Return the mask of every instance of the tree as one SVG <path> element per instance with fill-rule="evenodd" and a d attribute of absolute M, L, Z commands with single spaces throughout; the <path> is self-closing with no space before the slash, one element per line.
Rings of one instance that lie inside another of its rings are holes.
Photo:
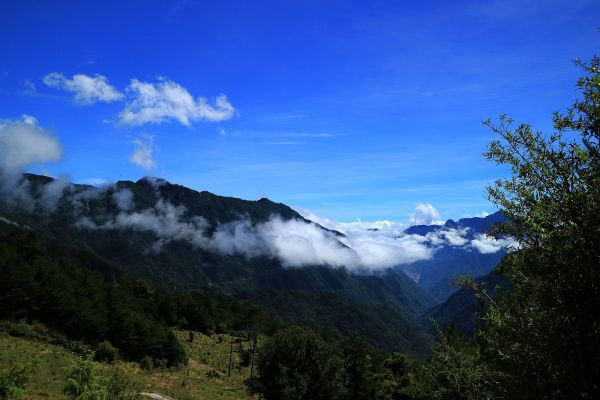
<path fill-rule="evenodd" d="M 341 360 L 334 347 L 326 342 L 317 334 L 305 328 L 291 327 L 279 331 L 258 349 L 258 359 L 256 365 L 256 375 L 246 381 L 250 394 L 258 394 L 267 400 L 282 400 L 293 399 L 316 400 L 330 400 L 341 399 L 345 392 L 343 385 Z"/>
<path fill-rule="evenodd" d="M 497 362 L 497 368 L 507 374 L 499 383 L 510 397 L 527 393 L 532 398 L 594 398 L 600 395 L 597 378 L 600 374 L 600 74 L 600 58 L 595 58 L 589 63 L 576 62 L 587 72 L 576 84 L 584 96 L 564 113 L 555 112 L 553 119 L 555 133 L 544 135 L 524 123 L 512 129 L 512 120 L 502 116 L 499 124 L 486 123 L 502 138 L 491 143 L 485 156 L 489 160 L 509 165 L 512 171 L 512 178 L 497 181 L 488 191 L 490 200 L 501 208 L 509 221 L 499 232 L 513 236 L 522 248 L 505 258 L 498 271 L 513 282 L 514 290 L 506 292 L 498 303 L 491 303 L 486 317 L 487 327 L 481 332 L 480 339 L 483 347 Z"/>
<path fill-rule="evenodd" d="M 390 355 L 383 361 L 379 375 L 379 385 L 376 398 L 382 400 L 410 400 L 414 398 L 414 393 L 410 392 L 411 379 L 414 374 L 415 362 L 402 353 L 395 352 Z"/>
<path fill-rule="evenodd" d="M 373 373 L 373 366 L 371 354 L 364 340 L 361 336 L 355 334 L 349 337 L 343 338 L 340 343 L 342 351 L 342 359 L 344 374 L 344 385 L 347 391 L 347 398 L 352 400 L 373 399 L 376 389 L 376 378 Z"/>
<path fill-rule="evenodd" d="M 442 335 L 425 371 L 430 377 L 465 378 L 460 386 L 453 379 L 430 380 L 430 392 L 434 393 L 456 387 L 454 398 L 588 399 L 600 397 L 600 241 L 600 58 L 595 57 L 588 63 L 576 62 L 586 73 L 576 84 L 584 96 L 564 113 L 555 112 L 553 118 L 554 132 L 548 135 L 535 131 L 527 124 L 514 125 L 511 119 L 503 114 L 497 123 L 485 122 L 500 138 L 491 143 L 485 156 L 488 160 L 510 167 L 511 175 L 508 179 L 499 179 L 488 190 L 489 199 L 502 210 L 508 222 L 498 229 L 498 234 L 512 237 L 518 244 L 518 249 L 505 257 L 496 271 L 512 282 L 512 289 L 504 291 L 493 300 L 479 290 L 478 295 L 487 307 L 482 327 L 471 344 Z M 471 361 L 453 375 L 457 361 Z M 482 372 L 473 375 L 467 371 Z"/>

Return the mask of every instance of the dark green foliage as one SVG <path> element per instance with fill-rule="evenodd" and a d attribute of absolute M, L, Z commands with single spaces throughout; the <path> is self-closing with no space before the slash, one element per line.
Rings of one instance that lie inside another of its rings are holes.
<path fill-rule="evenodd" d="M 123 354 L 132 359 L 138 360 L 146 354 L 168 359 L 171 364 L 184 363 L 186 358 L 183 350 L 167 327 L 145 309 L 144 304 L 137 300 L 128 289 L 125 280 L 120 285 L 108 284 L 100 275 L 78 265 L 76 260 L 65 258 L 54 260 L 42 244 L 31 232 L 15 230 L 3 237 L 0 248 L 0 319 L 17 319 L 24 318 L 40 321 L 63 332 L 71 338 L 80 339 L 92 343 L 107 339 L 123 350 Z"/>
<path fill-rule="evenodd" d="M 376 385 L 375 376 L 373 372 L 372 357 L 371 352 L 362 338 L 356 334 L 341 340 L 340 344 L 342 355 L 342 367 L 344 380 L 345 394 L 344 398 L 360 400 L 366 400 L 373 399 L 376 391 Z"/>
<path fill-rule="evenodd" d="M 46 247 L 31 231 L 13 230 L 2 235 L 0 243 L 0 319 L 12 320 L 25 319 L 41 321 L 48 326 L 66 334 L 70 340 L 65 340 L 49 334 L 44 337 L 70 348 L 77 343 L 72 339 L 81 340 L 94 345 L 106 340 L 119 349 L 124 358 L 138 361 L 147 355 L 156 360 L 167 360 L 168 366 L 186 363 L 186 357 L 183 349 L 168 327 L 175 326 L 186 329 L 209 332 L 220 326 L 225 331 L 253 328 L 263 332 L 272 332 L 279 324 L 260 307 L 199 290 L 180 290 L 160 289 L 141 279 L 132 279 L 122 272 L 117 277 L 106 261 L 91 255 L 81 257 L 82 252 L 77 252 L 76 257 L 67 253 L 54 254 L 55 249 Z M 109 361 L 114 358 L 106 345 L 100 344 L 98 356 Z M 28 324 L 13 324 L 8 327 L 10 332 L 31 328 Z M 22 333 L 32 337 L 36 331 Z M 87 264 L 81 265 L 81 259 Z"/>
<path fill-rule="evenodd" d="M 400 353 L 393 353 L 384 360 L 376 376 L 377 382 L 377 389 L 375 398 L 379 400 L 409 400 L 414 397 L 410 390 L 410 385 L 414 376 L 415 364 L 413 360 Z"/>
<path fill-rule="evenodd" d="M 64 393 L 74 400 L 105 400 L 109 394 L 103 378 L 97 374 L 94 363 L 88 359 L 82 358 L 65 369 L 66 382 L 63 389 Z"/>
<path fill-rule="evenodd" d="M 342 373 L 342 360 L 335 347 L 325 342 L 320 336 L 309 330 L 298 327 L 292 327 L 279 331 L 260 348 L 256 363 L 256 375 L 248 380 L 248 389 L 251 394 L 260 394 L 265 400 L 277 400 L 298 399 L 315 400 L 319 399 L 332 400 L 343 398 L 345 391 Z"/>
<path fill-rule="evenodd" d="M 251 394 L 258 394 L 267 400 L 272 399 L 388 400 L 409 400 L 413 398 L 410 390 L 415 371 L 415 363 L 408 357 L 399 353 L 388 355 L 373 352 L 358 334 L 343 338 L 339 341 L 327 340 L 306 328 L 292 327 L 280 331 L 258 348 L 255 364 L 256 374 L 247 381 L 248 389 Z"/>
<path fill-rule="evenodd" d="M 140 361 L 140 368 L 144 370 L 151 370 L 154 366 L 154 364 L 152 358 L 149 356 L 144 356 Z"/>
<path fill-rule="evenodd" d="M 319 332 L 327 332 L 335 338 L 339 338 L 357 333 L 364 338 L 372 349 L 383 351 L 401 351 L 420 359 L 424 359 L 429 352 L 429 345 L 425 336 L 418 325 L 412 319 L 408 319 L 394 307 L 390 307 L 352 302 L 334 293 L 326 293 L 284 290 L 265 290 L 260 292 L 246 293 L 243 298 L 262 304 L 280 318 L 288 322 L 309 327 Z"/>
<path fill-rule="evenodd" d="M 494 377 L 498 378 L 498 373 L 488 366 L 482 359 L 481 349 L 464 338 L 461 333 L 455 331 L 451 325 L 448 331 L 439 331 L 436 339 L 436 343 L 428 362 L 419 369 L 418 379 L 412 383 L 411 393 L 416 393 L 416 398 L 426 400 L 457 400 L 461 399 L 470 400 L 478 400 L 498 398 L 503 398 L 494 387 L 496 382 Z"/>
<path fill-rule="evenodd" d="M 118 349 L 113 346 L 109 341 L 105 340 L 99 343 L 94 352 L 94 358 L 98 361 L 106 362 L 111 363 L 115 361 L 119 358 L 119 354 Z"/>
<path fill-rule="evenodd" d="M 447 329 L 452 323 L 458 331 L 468 337 L 472 337 L 479 326 L 484 308 L 482 304 L 477 300 L 477 296 L 471 288 L 463 287 L 451 296 L 443 303 L 434 307 L 423 316 L 421 320 L 421 324 L 428 333 L 432 335 L 436 335 L 436 327 L 443 329 Z M 509 290 L 509 282 L 494 272 L 491 273 L 477 279 L 476 282 L 484 288 L 490 295 L 494 296 L 494 293 L 499 290 Z M 435 320 L 435 325 L 431 323 L 431 319 Z"/>
<path fill-rule="evenodd" d="M 36 369 L 36 362 L 30 362 L 25 364 L 16 363 L 5 370 L 0 370 L 0 400 L 20 400 L 24 398 L 25 394 L 25 386 Z"/>
<path fill-rule="evenodd" d="M 417 317 L 435 304 L 435 300 L 400 271 L 391 271 L 385 274 L 355 275 L 342 268 L 331 268 L 323 265 L 300 268 L 284 268 L 279 260 L 269 257 L 248 258 L 240 256 L 228 256 L 201 248 L 184 241 L 173 241 L 165 244 L 156 252 L 157 237 L 149 232 L 126 229 L 106 230 L 102 229 L 88 230 L 77 228 L 76 223 L 84 216 L 98 222 L 115 217 L 120 211 L 110 198 L 116 189 L 130 189 L 134 195 L 134 211 L 141 211 L 154 207 L 159 198 L 186 209 L 181 221 L 201 217 L 209 223 L 205 234 L 210 235 L 219 224 L 247 218 L 252 223 L 264 222 L 274 215 L 279 216 L 284 220 L 303 218 L 291 208 L 265 199 L 249 201 L 219 196 L 206 192 L 198 192 L 185 187 L 164 182 L 157 186 L 146 178 L 136 182 L 118 182 L 114 188 L 98 191 L 95 196 L 78 200 L 79 208 L 73 205 L 74 192 L 64 194 L 56 211 L 38 210 L 28 212 L 0 202 L 0 213 L 14 221 L 32 227 L 55 252 L 75 259 L 89 270 L 100 272 L 108 282 L 118 281 L 124 270 L 143 280 L 137 281 L 132 289 L 140 303 L 160 301 L 160 309 L 155 311 L 166 324 L 204 332 L 242 330 L 255 325 L 268 325 L 267 319 L 245 306 L 237 308 L 226 305 L 208 306 L 204 298 L 214 299 L 214 292 L 244 298 L 244 294 L 266 290 L 332 293 L 363 310 L 384 305 L 390 312 L 389 325 L 384 315 L 388 312 L 379 312 L 376 324 L 362 318 L 362 329 L 354 329 L 357 323 L 351 322 L 342 327 L 339 323 L 344 317 L 329 312 L 319 316 L 308 314 L 293 321 L 318 329 L 325 325 L 339 326 L 339 333 L 345 335 L 357 331 L 368 339 L 368 343 L 378 349 L 397 350 L 421 356 L 425 354 L 427 349 L 416 321 Z M 30 183 L 32 192 L 38 195 L 51 178 L 28 174 L 24 176 Z M 194 298 L 173 298 L 173 292 L 184 292 L 200 288 L 204 289 Z M 288 303 L 292 309 L 271 308 L 281 315 L 295 312 L 296 307 Z M 89 188 L 77 184 L 72 191 L 80 193 Z M 379 338 L 378 331 L 385 331 L 384 338 Z M 251 324 L 241 321 L 246 317 L 252 320 Z M 272 331 L 273 326 L 261 329 Z M 118 348 L 122 345 L 111 340 Z M 352 321 L 350 315 L 344 320 Z M 165 290 L 169 295 L 163 296 Z"/>
<path fill-rule="evenodd" d="M 106 377 L 105 383 L 107 390 L 107 400 L 131 400 L 141 398 L 139 394 L 141 388 L 138 384 L 130 379 L 126 373 L 115 367 L 109 373 Z"/>

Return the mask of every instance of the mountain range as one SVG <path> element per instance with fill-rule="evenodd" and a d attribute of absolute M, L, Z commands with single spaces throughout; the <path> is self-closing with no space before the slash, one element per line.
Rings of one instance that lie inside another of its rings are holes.
<path fill-rule="evenodd" d="M 470 272 L 476 277 L 488 273 L 504 255 L 503 248 L 487 253 L 462 245 L 476 242 L 483 231 L 502 218 L 498 213 L 487 217 L 446 221 L 445 225 L 415 226 L 406 229 L 405 234 L 439 239 L 445 237 L 450 239 L 437 244 L 432 258 L 376 271 L 367 271 L 343 265 L 353 263 L 352 252 L 344 242 L 344 233 L 324 227 L 305 218 L 288 206 L 264 198 L 256 201 L 244 200 L 197 191 L 156 178 L 143 178 L 136 182 L 123 181 L 101 188 L 26 173 L 15 186 L 11 196 L 4 196 L 0 202 L 0 228 L 5 231 L 16 228 L 35 231 L 49 247 L 57 248 L 73 257 L 89 254 L 108 263 L 100 265 L 82 262 L 88 268 L 114 268 L 171 290 L 204 289 L 261 305 L 281 320 L 310 327 L 337 336 L 360 333 L 375 350 L 400 351 L 421 359 L 428 353 L 429 342 L 426 330 L 420 325 L 421 317 L 436 307 L 440 316 L 444 309 L 439 304 L 455 291 L 448 283 L 453 275 Z M 317 251 L 309 252 L 305 242 L 312 238 L 317 241 Z"/>

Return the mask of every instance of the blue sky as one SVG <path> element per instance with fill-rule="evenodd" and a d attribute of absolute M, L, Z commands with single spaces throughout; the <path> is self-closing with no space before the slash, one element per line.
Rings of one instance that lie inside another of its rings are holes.
<path fill-rule="evenodd" d="M 446 220 L 494 210 L 485 198 L 485 184 L 506 173 L 480 156 L 493 136 L 481 123 L 482 119 L 503 113 L 547 131 L 552 111 L 566 107 L 575 99 L 574 83 L 580 72 L 571 62 L 575 57 L 590 58 L 600 47 L 600 8 L 595 1 L 502 1 L 355 2 L 351 1 L 251 2 L 152 1 L 52 2 L 3 2 L 0 9 L 0 119 L 7 121 L 30 115 L 61 141 L 65 152 L 61 162 L 29 166 L 30 171 L 69 176 L 76 182 L 129 179 L 134 181 L 145 175 L 157 176 L 200 190 L 249 199 L 265 197 L 342 221 L 386 219 L 406 220 L 418 203 L 431 203 Z M 179 99 L 192 95 L 192 106 L 181 113 L 181 103 L 160 103 L 165 87 L 175 90 Z M 90 86 L 73 78 L 86 75 L 104 92 L 90 92 Z M 142 99 L 145 89 L 159 91 L 150 108 Z"/>

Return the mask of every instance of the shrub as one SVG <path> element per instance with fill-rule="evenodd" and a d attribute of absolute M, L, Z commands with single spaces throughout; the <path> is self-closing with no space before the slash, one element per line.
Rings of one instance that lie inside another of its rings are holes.
<path fill-rule="evenodd" d="M 33 362 L 28 362 L 30 363 L 22 364 L 17 363 L 5 370 L 0 370 L 0 400 L 19 400 L 24 398 L 24 387 L 37 367 L 37 365 Z"/>
<path fill-rule="evenodd" d="M 80 358 L 77 362 L 65 368 L 65 373 L 67 381 L 62 391 L 74 400 L 105 400 L 109 394 L 104 380 L 96 372 L 94 363 L 88 358 Z"/>
<path fill-rule="evenodd" d="M 138 383 L 132 380 L 118 368 L 113 368 L 110 372 L 107 378 L 107 389 L 108 395 L 107 400 L 121 400 L 136 399 L 140 397 L 139 395 L 140 389 Z"/>
<path fill-rule="evenodd" d="M 117 348 L 112 345 L 109 341 L 106 340 L 98 344 L 95 351 L 95 360 L 99 361 L 111 363 L 119 359 L 119 353 Z"/>
<path fill-rule="evenodd" d="M 153 367 L 153 362 L 151 357 L 147 355 L 140 360 L 140 368 L 144 370 L 151 370 Z"/>

